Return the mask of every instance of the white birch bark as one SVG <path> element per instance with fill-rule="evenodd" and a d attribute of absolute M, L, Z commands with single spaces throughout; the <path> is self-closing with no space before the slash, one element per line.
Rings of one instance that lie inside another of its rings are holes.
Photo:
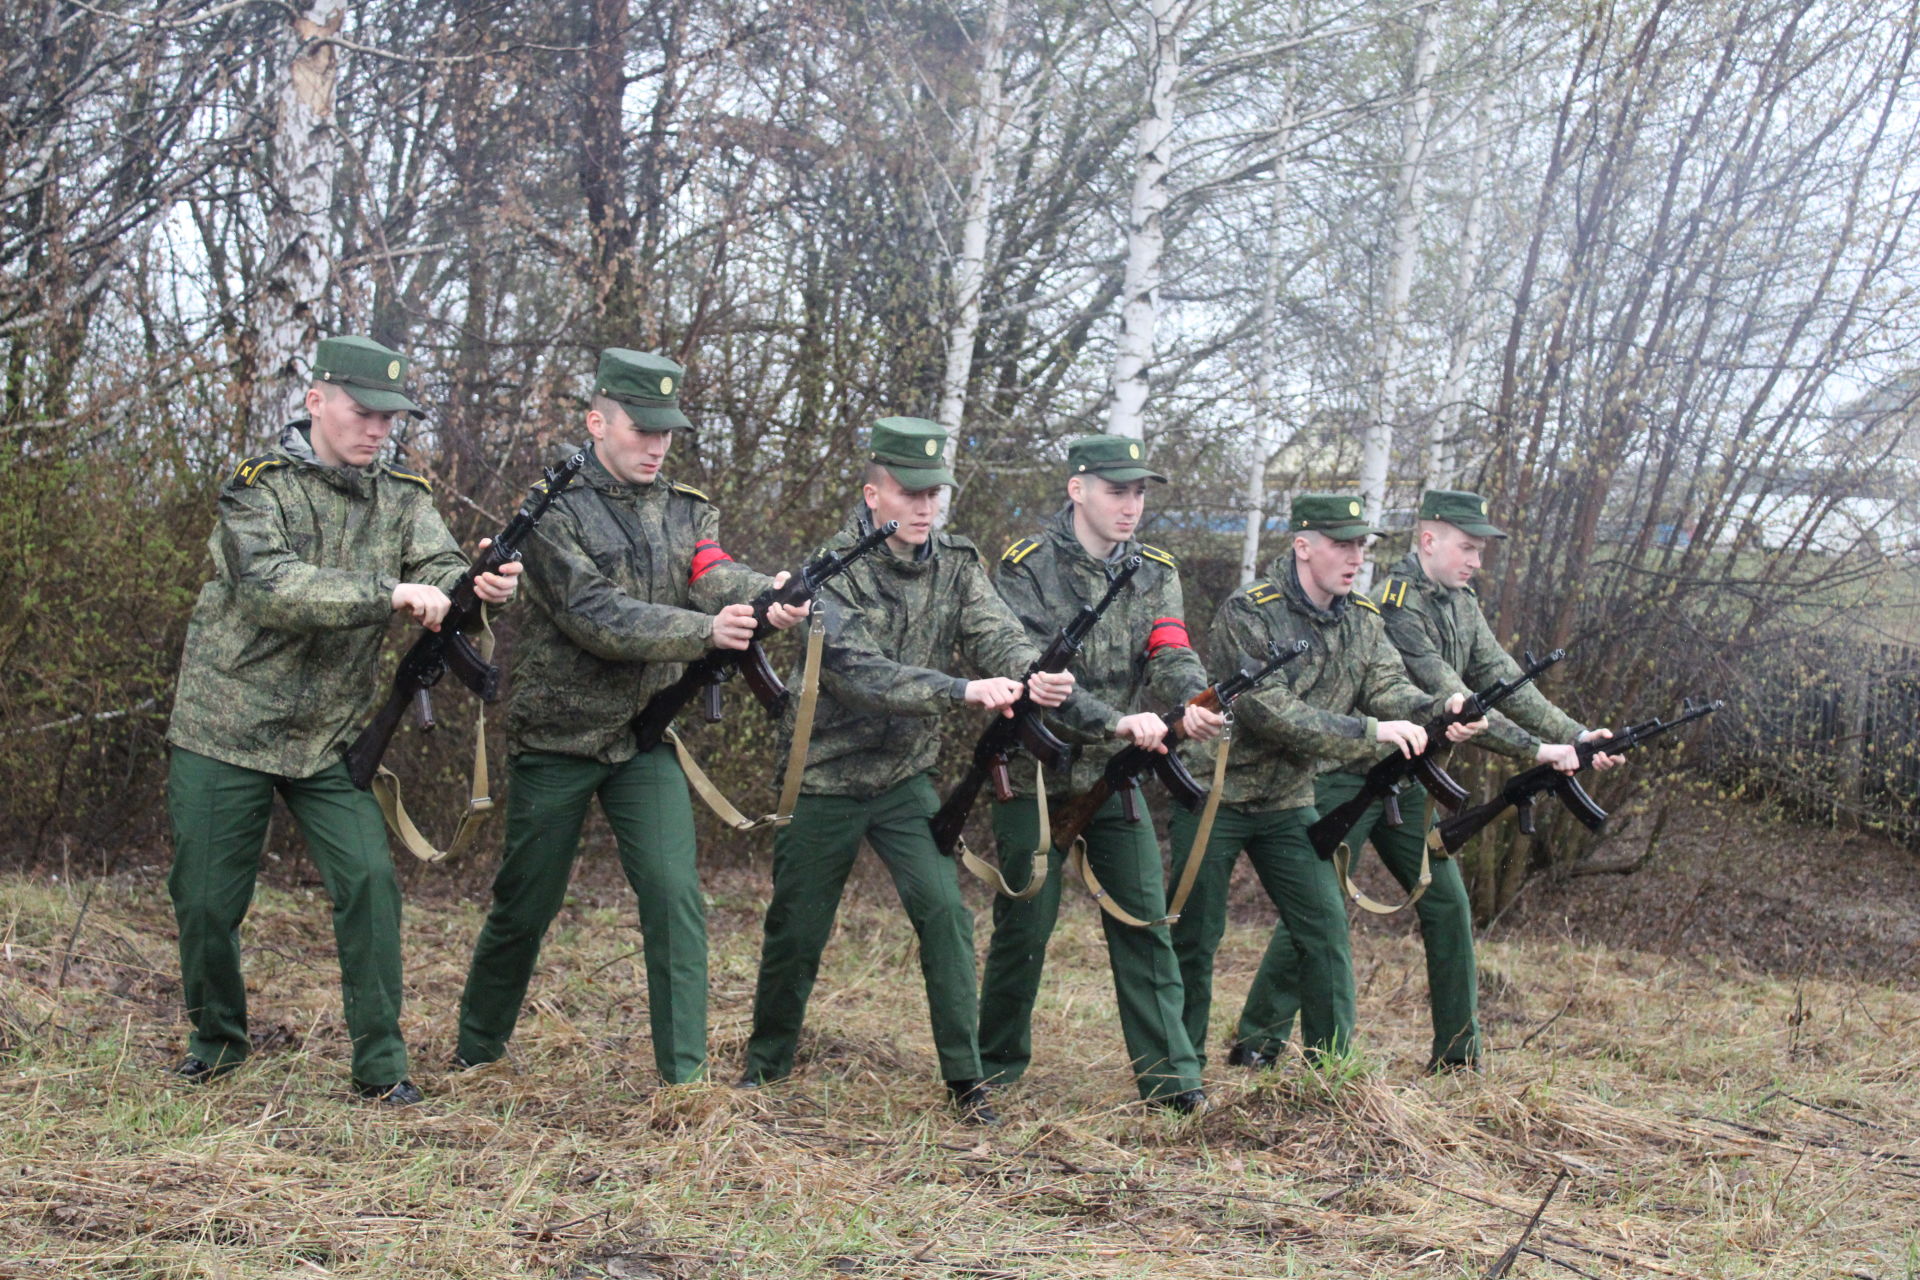
<path fill-rule="evenodd" d="M 1281 416 L 1277 390 L 1279 362 L 1277 312 L 1284 246 L 1282 217 L 1287 207 L 1289 154 L 1296 117 L 1295 85 L 1296 65 L 1289 56 L 1284 80 L 1282 118 L 1275 134 L 1276 157 L 1267 230 L 1267 259 L 1260 306 L 1259 355 L 1255 378 L 1256 421 L 1251 436 L 1252 447 L 1244 493 L 1246 517 L 1240 561 L 1240 583 L 1252 582 L 1258 573 L 1260 542 L 1267 515 L 1266 471 L 1281 438 Z M 1289 41 L 1298 30 L 1298 10 L 1289 3 L 1287 30 Z"/>
<path fill-rule="evenodd" d="M 1149 66 L 1145 107 L 1136 136 L 1136 167 L 1127 220 L 1127 252 L 1123 278 L 1121 328 L 1114 364 L 1108 432 L 1140 439 L 1144 436 L 1144 411 L 1148 393 L 1148 368 L 1152 364 L 1165 233 L 1163 219 L 1170 195 L 1167 178 L 1174 154 L 1174 122 L 1180 66 L 1179 31 L 1204 0 L 1149 0 Z"/>
<path fill-rule="evenodd" d="M 967 191 L 963 206 L 959 257 L 953 268 L 954 292 L 938 421 L 949 432 L 945 455 L 949 468 L 953 465 L 963 418 L 980 316 L 990 218 L 994 204 L 996 177 L 995 156 L 1004 127 L 1003 108 L 1008 0 L 992 0 L 983 36 L 978 108 L 974 123 Z M 952 488 L 942 490 L 936 524 L 944 524 L 951 501 Z"/>
<path fill-rule="evenodd" d="M 266 249 L 254 328 L 256 379 L 251 417 L 256 435 L 287 421 L 309 375 L 306 366 L 318 334 L 318 313 L 332 273 L 330 211 L 340 150 L 333 112 L 338 71 L 336 46 L 324 40 L 339 33 L 346 13 L 346 0 L 313 0 L 294 15 L 286 37 L 287 63 L 278 97 Z"/>
<path fill-rule="evenodd" d="M 1384 509 L 1394 434 L 1394 416 L 1400 408 L 1405 315 L 1418 248 L 1419 208 L 1425 176 L 1426 134 L 1431 107 L 1431 81 L 1436 55 L 1436 6 L 1429 5 L 1420 10 L 1411 81 L 1402 116 L 1401 158 L 1396 179 L 1393 231 L 1386 286 L 1376 333 L 1375 362 L 1369 420 L 1364 427 L 1360 483 L 1365 518 L 1376 522 Z M 1363 591 L 1370 585 L 1371 561 L 1367 562 L 1355 584 Z"/>
<path fill-rule="evenodd" d="M 1485 248 L 1485 189 L 1491 165 L 1492 128 L 1489 91 L 1483 84 L 1476 94 L 1472 110 L 1475 138 L 1470 160 L 1469 193 L 1463 221 L 1454 292 L 1457 322 L 1439 401 L 1431 421 L 1424 482 L 1426 488 L 1451 488 L 1460 467 L 1456 445 L 1467 429 L 1466 374 L 1468 359 L 1483 338 L 1487 307 L 1474 290 Z"/>

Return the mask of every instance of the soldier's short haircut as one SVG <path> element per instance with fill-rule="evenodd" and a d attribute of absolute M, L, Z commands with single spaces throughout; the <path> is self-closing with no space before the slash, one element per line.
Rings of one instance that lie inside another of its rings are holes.
<path fill-rule="evenodd" d="M 882 487 L 882 477 L 890 475 L 885 466 L 877 461 L 869 460 L 864 467 L 862 482 L 863 486 L 869 484 L 878 487 Z"/>
<path fill-rule="evenodd" d="M 596 393 L 591 399 L 591 408 L 600 413 L 612 425 L 618 426 L 623 424 L 632 425 L 630 416 L 625 406 L 609 397 Z"/>

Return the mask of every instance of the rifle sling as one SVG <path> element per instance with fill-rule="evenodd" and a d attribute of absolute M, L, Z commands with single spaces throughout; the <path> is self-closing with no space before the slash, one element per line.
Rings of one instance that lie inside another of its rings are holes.
<path fill-rule="evenodd" d="M 997 893 L 1015 901 L 1023 902 L 1033 899 L 1045 884 L 1049 869 L 1049 855 L 1052 845 L 1052 832 L 1049 806 L 1045 784 L 1045 766 L 1036 758 L 1036 791 L 1039 825 L 1037 847 L 1032 856 L 1034 869 L 1026 886 L 1017 892 L 1010 887 L 999 870 L 970 850 L 963 836 L 958 840 L 956 851 L 963 865 L 973 874 Z"/>
<path fill-rule="evenodd" d="M 488 762 L 485 743 L 486 725 L 486 703 L 481 701 L 476 721 L 474 755 L 467 808 L 460 821 L 452 840 L 444 850 L 438 848 L 423 835 L 405 810 L 399 778 L 383 764 L 377 768 L 371 788 L 388 827 L 410 853 L 427 863 L 438 863 L 464 851 L 475 840 L 495 805 L 490 795 Z M 484 605 L 481 611 L 481 635 L 476 648 L 483 661 L 490 663 L 495 643 Z"/>
<path fill-rule="evenodd" d="M 1430 826 L 1422 846 L 1422 861 L 1416 886 L 1405 900 L 1396 906 L 1386 906 L 1369 897 L 1354 884 L 1349 875 L 1352 854 L 1348 845 L 1343 841 L 1333 854 L 1333 862 L 1340 884 L 1355 903 L 1368 912 L 1382 916 L 1395 914 L 1414 905 L 1424 894 L 1430 886 L 1432 879 L 1430 862 L 1433 851 L 1439 849 L 1443 858 L 1447 856 L 1441 843 L 1438 828 Z"/>
<path fill-rule="evenodd" d="M 758 818 L 749 818 L 729 800 L 711 780 L 674 729 L 669 727 L 663 736 L 672 745 L 690 787 L 728 828 L 744 833 L 790 823 L 802 782 L 819 695 L 819 676 L 825 624 L 823 611 L 814 609 L 806 643 L 800 696 L 783 782 L 775 810 Z"/>
<path fill-rule="evenodd" d="M 1086 855 L 1085 836 L 1076 839 L 1068 857 L 1068 870 L 1082 880 L 1095 902 L 1113 919 L 1130 927 L 1147 928 L 1173 924 L 1179 920 L 1202 867 L 1223 791 L 1232 734 L 1232 721 L 1229 715 L 1221 736 L 1208 797 L 1166 915 L 1154 921 L 1142 920 L 1118 905 L 1100 883 Z"/>

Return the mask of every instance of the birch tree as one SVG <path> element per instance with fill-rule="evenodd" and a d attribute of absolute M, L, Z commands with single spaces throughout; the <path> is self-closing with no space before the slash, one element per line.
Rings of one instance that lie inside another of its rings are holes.
<path fill-rule="evenodd" d="M 341 148 L 335 124 L 335 91 L 338 75 L 336 38 L 345 20 L 346 0 L 315 0 L 294 12 L 283 41 L 287 65 L 277 93 L 267 224 L 267 242 L 254 325 L 253 428 L 256 434 L 284 422 L 305 375 L 303 366 L 319 333 L 319 314 L 333 270 L 331 211 Z"/>
<path fill-rule="evenodd" d="M 1152 364 L 1165 240 L 1164 216 L 1170 195 L 1167 177 L 1174 159 L 1174 131 L 1180 68 L 1180 35 L 1183 27 L 1199 12 L 1206 0 L 1149 0 L 1148 22 L 1146 100 L 1136 134 L 1135 171 L 1126 223 L 1127 243 L 1122 294 L 1121 329 L 1114 362 L 1108 432 L 1141 439 L 1144 435 L 1144 411 L 1148 393 L 1148 371 Z"/>
<path fill-rule="evenodd" d="M 1459 466 L 1455 447 L 1468 428 L 1471 413 L 1466 403 L 1467 371 L 1470 358 L 1485 339 L 1488 310 L 1480 297 L 1477 283 L 1485 250 L 1486 190 L 1491 164 L 1493 132 L 1489 90 L 1483 82 L 1476 91 L 1469 114 L 1474 132 L 1468 178 L 1468 190 L 1456 260 L 1453 294 L 1455 301 L 1449 359 L 1438 400 L 1430 419 L 1423 483 L 1428 488 L 1451 488 Z"/>
<path fill-rule="evenodd" d="M 1360 485 L 1366 520 L 1377 523 L 1385 506 L 1396 416 L 1400 408 L 1407 306 L 1418 254 L 1420 209 L 1426 170 L 1427 133 L 1431 106 L 1431 83 L 1436 55 L 1436 7 L 1430 4 L 1420 10 L 1409 86 L 1402 113 L 1401 152 L 1397 169 L 1391 244 L 1382 306 L 1375 325 L 1375 354 L 1369 419 L 1364 425 Z M 1369 586 L 1371 565 L 1368 561 L 1355 585 L 1363 591 Z"/>
<path fill-rule="evenodd" d="M 949 469 L 953 464 L 965 410 L 980 317 L 990 219 L 994 203 L 996 172 L 995 155 L 1005 123 L 1002 116 L 1008 0 L 991 0 L 981 43 L 981 66 L 962 218 L 959 255 L 953 266 L 953 294 L 938 420 L 948 433 L 945 456 Z M 952 488 L 942 489 L 937 522 L 944 522 L 951 501 Z"/>

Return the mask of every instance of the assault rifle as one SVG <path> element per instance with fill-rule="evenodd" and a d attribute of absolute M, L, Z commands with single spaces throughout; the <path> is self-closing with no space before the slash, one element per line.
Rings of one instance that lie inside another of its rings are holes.
<path fill-rule="evenodd" d="M 812 601 L 820 588 L 880 545 L 898 529 L 897 522 L 890 521 L 869 532 L 843 553 L 824 552 L 805 564 L 780 587 L 764 589 L 751 603 L 757 629 L 745 650 L 711 648 L 703 657 L 687 664 L 679 680 L 655 693 L 631 721 L 640 753 L 657 747 L 679 712 L 697 696 L 705 695 L 704 719 L 710 723 L 720 721 L 722 685 L 737 673 L 775 721 L 784 714 L 790 695 L 768 660 L 761 644 L 775 631 L 767 616 L 775 603 L 796 607 Z"/>
<path fill-rule="evenodd" d="M 1292 648 L 1283 650 L 1277 642 L 1269 642 L 1266 662 L 1256 670 L 1246 668 L 1204 690 L 1182 705 L 1182 713 L 1167 715 L 1166 753 L 1129 745 L 1114 755 L 1093 787 L 1070 804 L 1054 824 L 1054 843 L 1068 848 L 1112 795 L 1120 794 L 1127 822 L 1141 821 L 1134 796 L 1147 772 L 1158 774 L 1174 802 L 1190 812 L 1197 812 L 1206 801 L 1207 792 L 1192 776 L 1172 748 L 1186 739 L 1183 711 L 1187 705 L 1225 712 L 1239 696 L 1311 648 L 1307 641 L 1296 641 Z"/>
<path fill-rule="evenodd" d="M 1474 722 L 1565 657 L 1564 649 L 1556 649 L 1540 660 L 1528 651 L 1520 674 L 1513 679 L 1498 681 L 1484 690 L 1467 697 L 1460 712 L 1443 712 L 1426 724 L 1427 749 L 1410 758 L 1396 751 L 1373 765 L 1364 776 L 1362 787 L 1355 796 L 1321 816 L 1308 830 L 1309 840 L 1322 859 L 1330 858 L 1370 805 L 1386 800 L 1385 819 L 1390 827 L 1402 825 L 1397 798 L 1408 777 L 1415 778 L 1446 810 L 1458 810 L 1469 797 L 1468 792 L 1445 771 L 1438 758 L 1447 745 L 1446 731 L 1451 725 Z"/>
<path fill-rule="evenodd" d="M 483 603 L 473 591 L 477 576 L 494 572 L 521 558 L 521 547 L 557 496 L 572 482 L 587 460 L 583 449 L 557 469 L 543 468 L 546 488 L 536 491 L 449 591 L 450 606 L 437 631 L 424 630 L 399 663 L 387 699 L 346 750 L 345 757 L 353 784 L 364 791 L 370 787 L 382 758 L 409 705 L 414 707 L 420 729 L 430 732 L 436 726 L 429 691 L 449 669 L 486 703 L 498 699 L 500 669 L 482 656 L 471 637 L 483 629 Z"/>
<path fill-rule="evenodd" d="M 1557 795 L 1578 820 L 1590 830 L 1600 830 L 1608 815 L 1580 785 L 1575 774 L 1562 773 L 1549 764 L 1539 764 L 1510 778 L 1492 801 L 1460 812 L 1440 822 L 1438 830 L 1445 849 L 1452 854 L 1509 808 L 1515 808 L 1522 833 L 1531 835 L 1535 831 L 1533 808 L 1538 796 L 1550 791 Z M 1580 768 L 1587 768 L 1596 754 L 1621 754 L 1719 709 L 1725 704 L 1718 700 L 1702 703 L 1686 699 L 1680 716 L 1669 722 L 1658 717 L 1626 729 L 1609 739 L 1594 738 L 1575 744 Z"/>
<path fill-rule="evenodd" d="M 998 714 L 977 741 L 969 767 L 930 822 L 937 848 L 951 856 L 957 848 L 968 814 L 982 787 L 991 779 L 998 800 L 1012 799 L 1012 785 L 1007 769 L 1009 757 L 1016 748 L 1024 748 L 1047 768 L 1064 769 L 1070 761 L 1070 748 L 1047 729 L 1026 688 L 1011 709 L 1011 717 Z M 1063 626 L 1048 647 L 1028 668 L 1027 675 L 1063 672 L 1082 647 L 1084 640 L 1143 564 L 1141 556 L 1129 556 L 1097 604 L 1082 607 L 1072 620 Z"/>

